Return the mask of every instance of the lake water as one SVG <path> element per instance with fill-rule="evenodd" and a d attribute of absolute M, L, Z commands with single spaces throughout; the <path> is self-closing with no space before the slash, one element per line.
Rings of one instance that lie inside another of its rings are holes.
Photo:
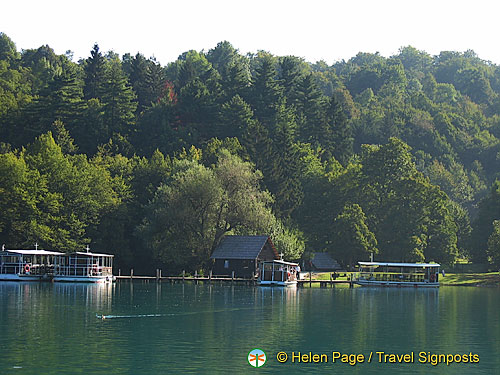
<path fill-rule="evenodd" d="M 492 374 L 500 371 L 500 288 L 443 287 L 438 290 L 387 288 L 266 288 L 245 286 L 154 283 L 121 281 L 111 285 L 0 282 L 0 374 L 230 374 L 234 373 L 255 374 L 333 373 L 338 374 Z M 478 356 L 479 363 L 432 364 L 419 362 L 428 354 L 459 354 L 473 360 Z M 247 360 L 249 352 L 256 348 L 263 350 L 268 358 L 261 368 L 253 368 Z M 333 353 L 364 355 L 364 361 L 355 365 L 341 362 L 342 357 L 333 361 Z M 375 352 L 390 354 L 413 354 L 413 363 L 390 363 L 391 357 L 384 357 Z M 318 363 L 298 362 L 299 351 L 301 356 L 311 353 L 328 362 Z M 277 352 L 286 352 L 288 359 L 287 363 L 278 363 Z M 106 320 L 96 316 L 106 315 Z"/>

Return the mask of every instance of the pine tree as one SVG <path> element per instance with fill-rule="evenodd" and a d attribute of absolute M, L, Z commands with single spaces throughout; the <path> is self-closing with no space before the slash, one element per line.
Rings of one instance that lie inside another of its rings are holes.
<path fill-rule="evenodd" d="M 179 90 L 196 78 L 196 73 L 194 65 L 190 59 L 184 61 L 181 66 L 179 71 L 178 80 L 177 78 L 178 84 L 175 86 L 177 86 Z"/>
<path fill-rule="evenodd" d="M 287 56 L 282 58 L 280 62 L 280 76 L 286 99 L 288 105 L 297 105 L 300 95 L 298 88 L 299 83 L 303 78 L 303 73 L 301 65 L 302 61 L 295 57 L 291 56 Z"/>
<path fill-rule="evenodd" d="M 269 135 L 269 131 L 257 120 L 247 117 L 248 121 L 242 135 L 242 144 L 247 151 L 251 159 L 255 164 L 257 169 L 261 171 L 265 177 L 270 175 L 273 169 L 273 163 L 274 163 L 272 151 L 272 141 Z"/>
<path fill-rule="evenodd" d="M 278 112 L 272 138 L 272 158 L 267 161 L 270 165 L 270 173 L 265 174 L 265 181 L 266 185 L 275 197 L 275 210 L 279 216 L 288 218 L 293 212 L 302 202 L 303 196 L 303 192 L 300 180 L 300 156 L 298 148 L 295 142 L 295 120 L 293 112 L 282 103 L 278 108 Z"/>
<path fill-rule="evenodd" d="M 102 102 L 104 106 L 104 120 L 111 134 L 115 132 L 125 134 L 129 131 L 132 123 L 137 105 L 135 101 L 135 96 L 129 84 L 126 76 L 122 69 L 120 61 L 115 57 L 108 64 L 105 75 L 106 79 L 103 86 Z"/>
<path fill-rule="evenodd" d="M 249 102 L 252 106 L 256 117 L 266 128 L 271 129 L 275 120 L 278 106 L 283 97 L 283 91 L 277 79 L 277 72 L 275 66 L 275 62 L 273 57 L 266 54 L 261 57 L 260 60 L 259 65 L 256 70 L 255 76 L 252 81 L 252 86 L 250 92 Z"/>
<path fill-rule="evenodd" d="M 255 120 L 253 118 L 253 112 L 250 107 L 239 95 L 235 95 L 233 98 L 222 106 L 221 115 L 221 124 L 217 133 L 216 136 L 221 138 L 234 137 L 241 139 L 243 135 Z"/>
<path fill-rule="evenodd" d="M 145 108 L 151 104 L 150 98 L 148 94 L 147 78 L 148 74 L 148 62 L 142 54 L 137 53 L 133 59 L 131 60 L 130 69 L 131 70 L 129 78 L 130 83 L 136 95 L 137 99 L 137 113 L 141 113 Z"/>
<path fill-rule="evenodd" d="M 228 68 L 228 72 L 226 77 L 222 77 L 221 83 L 223 91 L 223 98 L 228 100 L 236 95 L 240 95 L 242 97 L 247 97 L 250 82 L 248 68 L 241 63 L 235 63 L 237 62 L 231 64 Z"/>
<path fill-rule="evenodd" d="M 314 81 L 313 74 L 307 74 L 299 83 L 297 87 L 297 97 L 296 104 L 297 110 L 300 120 L 299 124 L 300 134 L 300 138 L 303 142 L 311 144 L 313 148 L 324 145 L 329 146 L 328 144 L 331 138 L 326 124 L 324 98 Z"/>
<path fill-rule="evenodd" d="M 331 136 L 331 144 L 325 145 L 328 152 L 328 156 L 333 156 L 345 166 L 353 153 L 353 140 L 352 131 L 347 118 L 341 106 L 334 96 L 332 96 L 329 101 L 327 110 L 328 122 L 329 127 L 328 131 Z"/>
<path fill-rule="evenodd" d="M 145 80 L 147 89 L 146 97 L 148 102 L 147 106 L 151 106 L 151 104 L 159 101 L 164 89 L 166 82 L 165 74 L 164 70 L 158 62 L 154 58 L 149 60 L 149 63 Z"/>
<path fill-rule="evenodd" d="M 106 62 L 104 57 L 100 51 L 97 42 L 91 51 L 91 56 L 85 60 L 84 67 L 85 78 L 84 79 L 84 97 L 87 101 L 92 98 L 96 98 L 100 99 L 103 92 L 103 87 L 105 79 L 105 68 Z"/>
<path fill-rule="evenodd" d="M 77 118 L 81 115 L 83 107 L 81 86 L 77 78 L 77 72 L 74 63 L 67 62 L 48 84 L 39 94 L 38 98 L 27 108 L 27 116 L 29 120 L 29 129 L 36 134 L 41 134 L 49 130 L 53 122 L 57 120 L 61 120 L 71 128 L 75 126 Z"/>

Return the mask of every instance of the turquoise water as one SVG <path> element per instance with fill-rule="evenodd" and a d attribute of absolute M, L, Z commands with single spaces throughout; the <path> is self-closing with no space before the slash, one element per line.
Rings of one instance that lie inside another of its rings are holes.
<path fill-rule="evenodd" d="M 122 281 L 112 285 L 29 283 L 0 282 L 0 374 L 229 374 L 233 373 L 254 374 L 328 373 L 343 374 L 497 374 L 500 369 L 500 288 L 443 287 L 438 290 L 383 288 L 265 288 L 245 286 L 151 283 Z M 478 354 L 479 363 L 439 364 L 419 363 L 419 352 L 435 354 Z M 414 354 L 413 363 L 379 363 L 378 352 L 389 354 Z M 255 348 L 263 349 L 267 356 L 267 362 L 260 368 L 251 367 L 247 360 L 248 353 Z M 298 353 L 324 354 L 325 363 L 292 363 L 292 352 L 296 357 Z M 332 360 L 332 352 L 365 356 L 364 362 L 353 365 Z M 275 357 L 280 350 L 288 354 L 288 361 L 280 364 Z M 96 316 L 105 315 L 106 319 L 100 319 Z M 371 351 L 371 362 L 367 363 Z"/>

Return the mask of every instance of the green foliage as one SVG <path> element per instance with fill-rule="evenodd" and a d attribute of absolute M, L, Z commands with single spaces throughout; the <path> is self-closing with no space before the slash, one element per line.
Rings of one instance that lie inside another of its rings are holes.
<path fill-rule="evenodd" d="M 348 252 L 337 254 L 346 263 L 366 256 L 366 249 L 376 247 L 384 260 L 452 262 L 458 253 L 479 262 L 495 261 L 488 251 L 488 241 L 495 229 L 493 222 L 500 219 L 498 192 L 500 141 L 500 67 L 480 59 L 473 51 L 440 53 L 436 57 L 407 45 L 389 59 L 378 54 L 360 53 L 350 60 L 329 65 L 322 61 L 312 64 L 293 56 L 279 57 L 265 51 L 243 56 L 228 42 L 222 42 L 207 52 L 187 51 L 165 67 L 139 53 L 120 56 L 112 52 L 102 53 L 96 43 L 88 57 L 76 63 L 46 46 L 18 52 L 12 40 L 0 32 L 0 176 L 2 180 L 0 206 L 5 214 L 0 221 L 0 236 L 5 243 L 27 246 L 36 241 L 65 250 L 78 248 L 89 242 L 116 252 L 118 265 L 140 264 L 149 273 L 155 258 L 172 265 L 196 268 L 206 264 L 209 255 L 223 233 L 268 233 L 290 259 L 306 252 L 329 250 L 335 254 L 340 237 L 346 243 L 345 233 L 332 234 L 333 225 L 358 228 Z M 232 185 L 259 198 L 260 207 L 244 196 L 230 194 Z M 207 209 L 187 205 L 191 198 L 208 204 Z M 248 217 L 235 224 L 244 211 Z M 224 170 L 233 172 L 234 182 Z"/>
<path fill-rule="evenodd" d="M 9 214 L 0 226 L 2 241 L 12 247 L 32 246 L 35 241 L 48 248 L 56 248 L 62 251 L 73 251 L 82 247 L 91 240 L 87 236 L 87 230 L 98 225 L 102 215 L 117 206 L 121 198 L 114 187 L 116 183 L 105 169 L 91 163 L 82 155 L 71 156 L 63 154 L 60 147 L 55 142 L 50 133 L 38 137 L 25 151 L 18 155 L 11 153 L 1 155 L 1 176 L 10 176 L 3 188 L 1 207 Z"/>
<path fill-rule="evenodd" d="M 493 223 L 493 230 L 491 234 L 488 239 L 488 244 L 487 253 L 490 258 L 492 264 L 497 267 L 500 267 L 500 220 L 495 220 Z"/>
<path fill-rule="evenodd" d="M 103 85 L 102 102 L 104 109 L 103 115 L 104 117 L 104 122 L 110 133 L 120 133 L 125 134 L 129 131 L 133 121 L 135 112 L 137 105 L 135 101 L 135 96 L 129 84 L 120 62 L 116 57 L 107 63 L 105 73 L 105 80 Z"/>
<path fill-rule="evenodd" d="M 83 67 L 85 76 L 84 81 L 84 96 L 86 100 L 93 99 L 91 98 L 101 99 L 104 89 L 106 63 L 105 58 L 99 50 L 99 46 L 96 43 L 91 51 L 91 56 L 85 60 Z"/>
<path fill-rule="evenodd" d="M 268 54 L 263 54 L 258 60 L 258 65 L 256 69 L 255 75 L 252 80 L 250 103 L 254 109 L 255 116 L 269 131 L 271 129 L 276 119 L 277 109 L 282 102 L 283 94 L 283 90 L 278 81 L 277 78 L 276 62 L 274 57 Z"/>
<path fill-rule="evenodd" d="M 386 145 L 365 147 L 358 165 L 351 165 L 334 175 L 330 190 L 325 192 L 328 197 L 324 204 L 329 206 L 332 212 L 324 220 L 332 219 L 340 215 L 345 206 L 358 204 L 366 216 L 365 223 L 377 240 L 380 259 L 391 261 L 425 261 L 438 260 L 444 263 L 451 263 L 457 254 L 457 224 L 449 208 L 450 202 L 447 196 L 436 186 L 430 184 L 416 169 L 407 145 L 396 139 L 391 139 Z M 341 234 L 339 229 L 336 237 L 329 241 L 323 240 L 323 246 L 333 252 L 342 251 L 343 247 L 336 249 L 333 245 Z M 341 252 L 339 256 L 345 259 L 345 255 Z"/>
<path fill-rule="evenodd" d="M 473 224 L 473 230 L 471 236 L 471 243 L 470 243 L 472 259 L 479 263 L 485 263 L 487 260 L 487 251 L 489 238 L 493 232 L 493 222 L 500 219 L 500 181 L 496 180 L 493 184 L 489 194 L 480 201 L 478 216 Z"/>
<path fill-rule="evenodd" d="M 221 150 L 216 166 L 206 167 L 197 162 L 184 159 L 175 160 L 171 177 L 158 190 L 148 209 L 146 219 L 140 228 L 140 234 L 157 259 L 177 269 L 181 267 L 192 270 L 201 265 L 206 267 L 210 256 L 226 233 L 268 233 L 274 228 L 273 236 L 279 243 L 287 244 L 286 250 L 289 255 L 300 255 L 300 248 L 295 250 L 285 238 L 294 237 L 276 221 L 270 209 L 271 197 L 268 192 L 259 190 L 260 174 L 252 169 L 251 165 L 225 150 Z"/>
<path fill-rule="evenodd" d="M 346 205 L 335 219 L 332 228 L 333 239 L 332 252 L 341 263 L 345 265 L 352 265 L 359 260 L 369 260 L 369 254 L 378 254 L 377 241 L 374 234 L 370 231 L 366 223 L 366 217 L 361 207 L 357 204 L 351 205 Z"/>
<path fill-rule="evenodd" d="M 10 63 L 18 59 L 19 57 L 16 47 L 14 43 L 5 33 L 1 32 L 0 33 L 0 60 L 5 62 Z"/>
<path fill-rule="evenodd" d="M 272 220 L 267 230 L 275 246 L 279 252 L 283 254 L 284 259 L 293 260 L 299 260 L 304 252 L 305 248 L 305 244 L 302 232 L 291 224 L 286 225 L 279 219 L 277 220 Z"/>
<path fill-rule="evenodd" d="M 275 209 L 278 215 L 287 219 L 302 202 L 303 193 L 300 181 L 300 158 L 298 146 L 295 142 L 295 123 L 293 113 L 288 110 L 283 104 L 277 109 L 278 111 L 275 126 L 273 133 L 273 141 L 271 147 L 271 159 L 266 162 L 272 167 L 268 172 L 264 182 L 276 199 Z"/>

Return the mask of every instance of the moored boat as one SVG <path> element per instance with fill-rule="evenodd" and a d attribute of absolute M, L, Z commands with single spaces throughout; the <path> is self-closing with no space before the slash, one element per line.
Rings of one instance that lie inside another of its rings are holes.
<path fill-rule="evenodd" d="M 440 265 L 435 263 L 400 263 L 378 262 L 359 262 L 359 272 L 353 274 L 355 284 L 363 286 L 377 286 L 416 287 L 439 287 L 439 269 Z"/>
<path fill-rule="evenodd" d="M 299 265 L 296 263 L 288 262 L 281 260 L 262 261 L 259 267 L 258 284 L 262 286 L 296 286 L 297 284 Z"/>
<path fill-rule="evenodd" d="M 55 258 L 53 281 L 58 282 L 90 282 L 94 283 L 111 282 L 115 280 L 112 271 L 113 259 L 114 255 L 109 254 L 95 253 L 90 252 L 88 246 L 86 252 L 77 252 L 69 254 L 64 254 Z"/>
<path fill-rule="evenodd" d="M 53 275 L 55 258 L 64 255 L 64 253 L 44 250 L 39 250 L 37 245 L 35 250 L 6 250 L 4 246 L 0 252 L 0 280 L 5 281 L 33 281 L 50 280 Z"/>

